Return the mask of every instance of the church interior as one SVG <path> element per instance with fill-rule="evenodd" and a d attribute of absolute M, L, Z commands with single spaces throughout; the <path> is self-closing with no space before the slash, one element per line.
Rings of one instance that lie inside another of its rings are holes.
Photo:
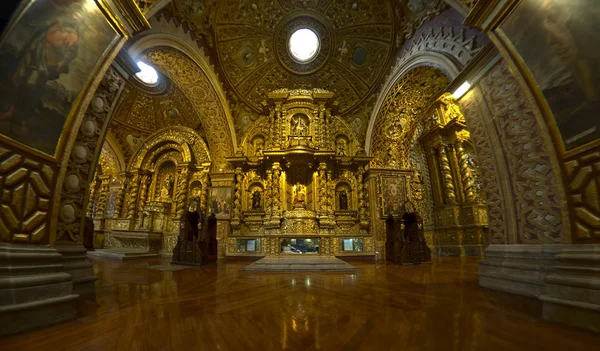
<path fill-rule="evenodd" d="M 4 350 L 180 349 L 267 350 L 466 350 L 592 349 L 600 343 L 600 37 L 600 2 L 591 0 L 15 0 L 0 40 L 0 348 Z"/>

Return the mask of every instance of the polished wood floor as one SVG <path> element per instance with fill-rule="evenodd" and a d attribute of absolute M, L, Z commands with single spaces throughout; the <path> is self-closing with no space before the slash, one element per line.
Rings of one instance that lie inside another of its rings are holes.
<path fill-rule="evenodd" d="M 174 271 L 159 270 L 155 268 L 170 268 L 166 262 L 151 260 L 124 263 L 94 258 L 98 279 L 96 295 L 82 300 L 79 307 L 80 319 L 47 328 L 0 339 L 0 350 L 315 350 L 565 350 L 570 351 L 599 349 L 600 335 L 540 320 L 541 307 L 538 301 L 480 288 L 477 284 L 477 259 L 441 258 L 432 264 L 416 266 L 376 265 L 369 262 L 351 262 L 358 268 L 356 273 L 259 273 L 242 271 L 243 267 L 250 262 L 226 262 Z"/>

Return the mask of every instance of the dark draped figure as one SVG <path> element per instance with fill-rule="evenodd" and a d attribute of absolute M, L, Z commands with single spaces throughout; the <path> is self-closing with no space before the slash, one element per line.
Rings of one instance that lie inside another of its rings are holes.
<path fill-rule="evenodd" d="M 256 210 L 260 209 L 261 199 L 261 193 L 257 190 L 253 192 L 252 197 L 252 210 Z"/>
<path fill-rule="evenodd" d="M 431 252 L 424 238 L 423 225 L 423 220 L 414 210 L 412 204 L 408 203 L 403 206 L 405 211 L 401 218 L 395 220 L 391 215 L 386 219 L 387 233 L 386 251 L 387 259 L 399 264 L 419 264 L 425 262 L 431 262 Z M 407 204 L 411 209 L 407 211 Z"/>
<path fill-rule="evenodd" d="M 206 230 L 206 234 L 208 241 L 209 247 L 208 254 L 211 256 L 217 256 L 217 240 L 216 236 L 217 226 L 217 221 L 215 213 L 211 213 L 207 220 Z"/>
<path fill-rule="evenodd" d="M 193 265 L 202 265 L 209 262 L 209 243 L 206 230 L 206 218 L 202 213 L 200 209 L 196 211 L 189 211 L 184 214 L 181 219 L 180 234 L 178 238 L 177 243 L 173 251 L 172 263 L 176 264 Z"/>

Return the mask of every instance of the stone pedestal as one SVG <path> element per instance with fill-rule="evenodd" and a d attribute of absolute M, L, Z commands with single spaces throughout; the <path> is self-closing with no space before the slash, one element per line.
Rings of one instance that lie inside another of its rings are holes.
<path fill-rule="evenodd" d="M 75 303 L 79 295 L 73 293 L 73 287 L 72 276 L 64 270 L 62 257 L 56 249 L 44 246 L 6 244 L 0 242 L 0 335 L 7 335 L 50 325 L 76 317 Z"/>
<path fill-rule="evenodd" d="M 93 268 L 93 264 L 87 261 L 87 251 L 82 245 L 56 245 L 55 248 L 62 256 L 63 267 L 66 272 L 72 275 L 73 287 L 73 292 L 81 295 L 94 292 L 96 287 L 94 285 L 97 278 L 94 274 Z"/>
<path fill-rule="evenodd" d="M 487 288 L 504 291 L 520 295 L 538 298 L 544 291 L 544 281 L 546 274 L 554 269 L 558 262 L 555 259 L 555 257 L 565 245 L 489 245 L 485 251 L 486 259 L 481 261 L 480 260 L 478 273 L 479 277 L 479 285 Z"/>
<path fill-rule="evenodd" d="M 545 319 L 566 324 L 600 333 L 600 245 L 571 245 L 564 248 L 556 255 L 557 265 L 553 271 L 545 277 L 545 288 L 543 293 L 540 297 L 543 303 L 543 315 Z"/>

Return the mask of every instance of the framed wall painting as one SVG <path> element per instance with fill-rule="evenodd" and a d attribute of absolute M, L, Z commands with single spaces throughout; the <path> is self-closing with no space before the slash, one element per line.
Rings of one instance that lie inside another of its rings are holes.
<path fill-rule="evenodd" d="M 214 213 L 218 219 L 229 219 L 231 215 L 232 201 L 232 189 L 229 187 L 215 187 L 210 189 L 209 213 Z"/>
<path fill-rule="evenodd" d="M 55 155 L 63 130 L 75 113 L 97 71 L 122 36 L 118 32 L 94 0 L 63 0 L 43 1 L 29 1 L 4 34 L 0 43 L 0 134 L 27 147 L 51 156 Z"/>
<path fill-rule="evenodd" d="M 525 62 L 543 94 L 554 116 L 567 151 L 600 138 L 600 119 L 597 114 L 600 109 L 600 35 L 600 7 L 597 0 L 522 0 L 507 19 L 501 26 L 502 31 Z"/>
<path fill-rule="evenodd" d="M 382 217 L 386 217 L 391 214 L 393 216 L 400 216 L 402 213 L 404 203 L 406 199 L 406 177 L 403 175 L 384 176 L 381 177 L 381 201 Z"/>

